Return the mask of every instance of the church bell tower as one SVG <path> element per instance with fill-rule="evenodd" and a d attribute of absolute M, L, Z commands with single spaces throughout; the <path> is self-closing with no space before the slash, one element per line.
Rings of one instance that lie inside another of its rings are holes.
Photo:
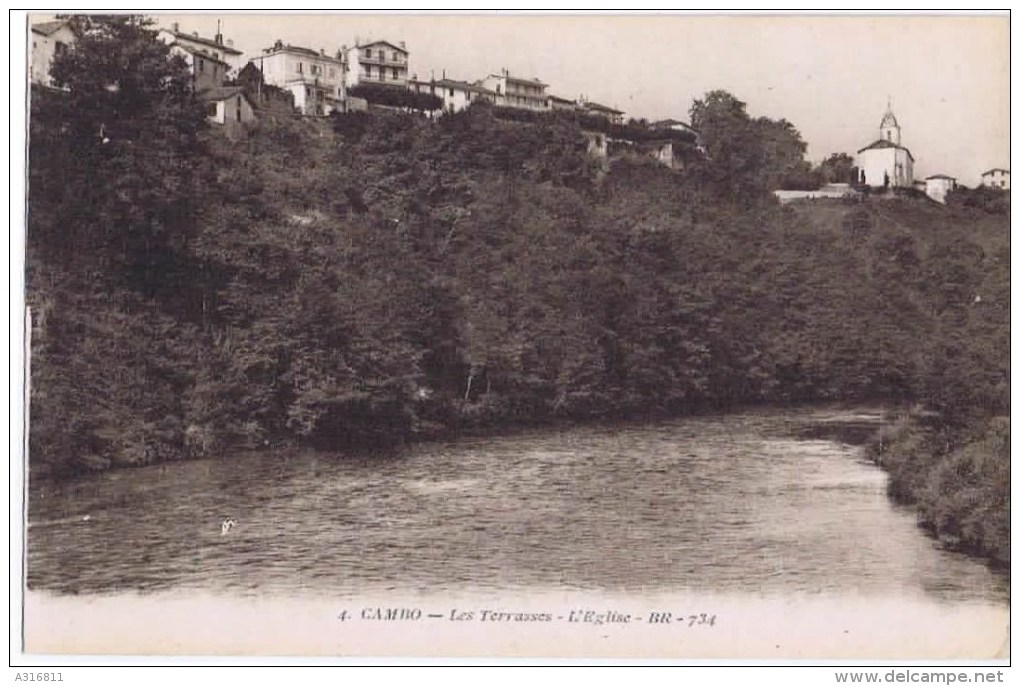
<path fill-rule="evenodd" d="M 880 139 L 897 145 L 901 145 L 900 127 L 891 108 L 891 98 L 887 103 L 887 109 L 880 123 Z"/>

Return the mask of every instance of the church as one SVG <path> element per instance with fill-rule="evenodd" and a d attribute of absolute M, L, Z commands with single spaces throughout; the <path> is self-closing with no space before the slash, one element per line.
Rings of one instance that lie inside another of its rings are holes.
<path fill-rule="evenodd" d="M 913 182 L 913 167 L 914 159 L 909 149 L 902 145 L 900 127 L 889 104 L 881 121 L 879 129 L 879 139 L 859 150 L 856 157 L 857 181 L 859 185 L 866 185 L 873 188 L 900 187 L 911 187 Z"/>

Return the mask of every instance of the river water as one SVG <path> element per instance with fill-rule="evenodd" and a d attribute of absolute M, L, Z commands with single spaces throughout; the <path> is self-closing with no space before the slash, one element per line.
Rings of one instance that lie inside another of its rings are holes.
<path fill-rule="evenodd" d="M 734 413 L 645 424 L 532 430 L 507 435 L 416 445 L 389 456 L 357 459 L 307 451 L 267 452 L 105 473 L 62 484 L 40 483 L 30 487 L 27 551 L 28 589 L 44 597 L 227 597 L 241 600 L 273 597 L 456 596 L 468 593 L 525 597 L 553 593 L 625 598 L 665 596 L 790 599 L 852 599 L 855 604 L 892 600 L 935 613 L 974 607 L 1000 612 L 1009 606 L 1009 579 L 973 559 L 943 549 L 917 528 L 912 510 L 894 505 L 886 496 L 886 474 L 865 460 L 857 438 L 883 421 L 880 410 L 824 409 Z M 225 536 L 221 522 L 230 517 L 237 525 Z"/>

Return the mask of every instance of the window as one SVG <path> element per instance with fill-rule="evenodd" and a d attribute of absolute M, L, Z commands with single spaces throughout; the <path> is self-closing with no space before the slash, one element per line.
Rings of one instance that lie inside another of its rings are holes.
<path fill-rule="evenodd" d="M 497 95 L 501 93 L 501 88 L 500 84 L 496 84 L 496 86 L 495 91 Z"/>
<path fill-rule="evenodd" d="M 371 59 L 372 57 L 372 50 L 368 47 L 365 51 L 365 58 L 367 59 Z"/>
<path fill-rule="evenodd" d="M 449 96 L 452 98 L 454 95 L 454 90 L 455 89 L 451 88 L 449 90 Z"/>
<path fill-rule="evenodd" d="M 392 79 L 396 80 L 399 79 L 399 74 L 398 69 L 394 67 L 391 71 L 391 75 Z"/>
<path fill-rule="evenodd" d="M 329 77 L 331 78 L 335 78 L 336 74 L 336 72 L 335 68 L 329 68 Z"/>
<path fill-rule="evenodd" d="M 207 117 L 217 117 L 217 103 L 211 102 L 212 103 L 207 103 L 205 109 L 205 113 Z"/>
<path fill-rule="evenodd" d="M 237 123 L 242 121 L 242 111 L 239 103 L 236 109 L 236 119 Z"/>
<path fill-rule="evenodd" d="M 201 73 L 205 72 L 204 71 L 204 61 L 200 58 L 196 57 L 196 62 L 198 67 L 198 71 Z"/>
<path fill-rule="evenodd" d="M 392 54 L 393 56 L 392 58 L 394 62 L 399 62 L 399 56 L 397 52 L 393 52 Z"/>
<path fill-rule="evenodd" d="M 302 62 L 298 62 L 297 65 L 297 72 L 299 73 L 303 73 L 303 64 Z"/>
<path fill-rule="evenodd" d="M 60 41 L 55 41 L 55 55 L 61 55 L 66 53 L 68 45 Z"/>

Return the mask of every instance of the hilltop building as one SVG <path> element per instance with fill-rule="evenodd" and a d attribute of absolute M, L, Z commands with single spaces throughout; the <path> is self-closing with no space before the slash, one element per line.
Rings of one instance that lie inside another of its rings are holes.
<path fill-rule="evenodd" d="M 473 103 L 479 101 L 495 102 L 496 96 L 494 92 L 480 86 L 463 81 L 447 79 L 444 74 L 443 78 L 438 80 L 422 81 L 413 77 L 408 81 L 407 89 L 416 93 L 425 93 L 435 95 L 443 101 L 442 113 L 454 113 L 464 110 Z"/>
<path fill-rule="evenodd" d="M 157 36 L 166 43 L 177 48 L 179 53 L 186 54 L 185 58 L 193 69 L 193 74 L 202 74 L 202 81 L 208 80 L 207 68 L 203 65 L 207 59 L 217 65 L 217 70 L 226 65 L 220 82 L 228 78 L 233 78 L 244 65 L 243 52 L 233 47 L 233 40 L 225 40 L 219 29 L 213 38 L 202 37 L 196 32 L 188 33 L 180 31 L 179 23 L 173 23 L 170 29 L 161 29 Z"/>
<path fill-rule="evenodd" d="M 551 94 L 547 96 L 550 110 L 555 111 L 578 111 L 578 106 L 575 100 L 564 98 Z"/>
<path fill-rule="evenodd" d="M 925 179 L 925 192 L 927 196 L 939 203 L 945 204 L 947 195 L 956 188 L 957 182 L 955 178 L 944 174 L 938 174 L 929 176 Z"/>
<path fill-rule="evenodd" d="M 346 61 L 346 80 L 348 88 L 363 84 L 387 85 L 404 88 L 408 85 L 409 52 L 404 41 L 396 44 L 383 40 L 358 43 L 352 48 L 342 48 Z"/>
<path fill-rule="evenodd" d="M 193 89 L 198 91 L 221 86 L 228 78 L 231 69 L 230 64 L 221 59 L 186 46 L 174 43 L 170 46 L 171 53 L 182 57 L 186 63 L 191 76 Z"/>
<path fill-rule="evenodd" d="M 679 120 L 671 119 L 664 119 L 652 123 L 652 128 L 663 129 L 667 129 L 677 131 L 686 132 L 696 136 L 697 135 L 697 131 L 687 123 Z"/>
<path fill-rule="evenodd" d="M 494 92 L 496 99 L 496 105 L 500 106 L 539 111 L 549 111 L 550 107 L 549 99 L 546 93 L 547 85 L 539 80 L 511 76 L 507 69 L 503 69 L 500 74 L 491 74 L 480 81 L 478 85 Z"/>
<path fill-rule="evenodd" d="M 339 52 L 335 57 L 328 55 L 322 50 L 318 51 L 308 48 L 286 44 L 278 40 L 272 47 L 263 50 L 263 55 L 250 59 L 260 71 L 264 83 L 287 90 L 293 95 L 295 107 L 305 116 L 325 116 L 334 111 L 344 111 L 345 87 L 343 53 Z"/>
<path fill-rule="evenodd" d="M 32 83 L 48 86 L 53 85 L 50 73 L 53 61 L 56 55 L 64 53 L 76 40 L 68 22 L 64 20 L 57 20 L 32 25 L 30 32 L 31 43 L 30 64 L 30 79 Z"/>
<path fill-rule="evenodd" d="M 900 127 L 890 105 L 883 116 L 880 124 L 879 139 L 857 151 L 856 164 L 858 171 L 857 183 L 874 188 L 903 187 L 913 187 L 913 167 L 914 159 L 909 149 L 901 144 L 901 132 Z"/>
<path fill-rule="evenodd" d="M 623 124 L 624 116 L 624 112 L 595 102 L 589 101 L 585 99 L 580 99 L 577 104 L 578 109 L 591 116 L 596 116 L 604 118 L 613 124 Z"/>
<path fill-rule="evenodd" d="M 1008 169 L 994 168 L 981 173 L 981 185 L 983 186 L 1006 190 L 1010 190 L 1010 172 Z"/>

